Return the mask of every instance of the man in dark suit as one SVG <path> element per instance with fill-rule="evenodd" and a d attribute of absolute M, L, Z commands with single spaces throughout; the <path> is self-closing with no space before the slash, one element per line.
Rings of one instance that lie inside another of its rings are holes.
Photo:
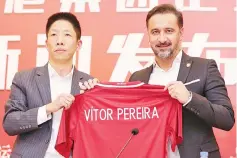
<path fill-rule="evenodd" d="M 203 151 L 208 152 L 209 156 L 208 158 L 221 158 L 219 148 L 214 135 L 212 127 L 214 127 L 228 131 L 233 127 L 235 121 L 233 109 L 230 101 L 224 81 L 218 69 L 215 61 L 207 59 L 191 57 L 184 53 L 181 47 L 184 28 L 183 27 L 183 20 L 182 13 L 176 9 L 173 5 L 167 4 L 162 4 L 151 9 L 147 15 L 146 22 L 150 45 L 155 55 L 154 63 L 149 67 L 131 74 L 129 81 L 141 81 L 145 83 L 152 84 L 164 85 L 164 90 L 168 90 L 170 95 L 179 101 L 183 106 L 183 141 L 181 145 L 179 145 L 175 152 L 172 152 L 170 148 L 170 143 L 168 143 L 168 158 L 200 158 L 200 152 Z M 94 88 L 95 79 L 84 83 L 85 84 L 79 83 L 83 93 L 87 89 Z M 185 83 L 194 81 L 195 80 L 199 81 L 192 84 L 184 85 Z"/>
<path fill-rule="evenodd" d="M 155 7 L 147 14 L 146 22 L 150 45 L 155 55 L 155 59 L 154 64 L 149 67 L 131 74 L 129 81 L 140 81 L 151 84 L 158 84 L 165 85 L 165 90 L 168 90 L 170 95 L 181 103 L 183 104 L 183 140 L 182 144 L 178 146 L 178 150 L 174 153 L 170 152 L 168 157 L 175 158 L 179 157 L 184 158 L 199 158 L 201 150 L 209 153 L 209 158 L 221 158 L 219 148 L 214 135 L 212 127 L 214 127 L 228 131 L 233 127 L 235 121 L 233 109 L 230 101 L 224 81 L 220 73 L 214 60 L 192 57 L 189 56 L 182 51 L 181 44 L 184 30 L 182 13 L 177 10 L 173 5 L 167 4 L 162 4 Z M 183 84 L 198 79 L 201 81 L 186 86 Z"/>
<path fill-rule="evenodd" d="M 91 76 L 77 70 L 73 65 L 72 59 L 74 54 L 81 46 L 81 28 L 78 20 L 72 13 L 57 13 L 49 17 L 46 27 L 46 35 L 47 37 L 46 44 L 49 54 L 49 61 L 44 67 L 37 67 L 30 70 L 16 73 L 12 83 L 10 96 L 5 106 L 5 113 L 3 121 L 3 127 L 7 134 L 12 136 L 17 134 L 17 138 L 15 142 L 11 156 L 11 158 L 60 158 L 62 157 L 54 148 L 55 143 L 63 109 L 69 109 L 74 99 L 74 95 L 80 93 L 80 89 L 78 86 L 78 82 L 86 81 L 92 78 Z"/>

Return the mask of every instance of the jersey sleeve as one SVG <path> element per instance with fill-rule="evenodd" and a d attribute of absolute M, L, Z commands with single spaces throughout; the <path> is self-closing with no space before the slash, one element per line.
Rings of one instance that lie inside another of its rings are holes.
<path fill-rule="evenodd" d="M 177 127 L 176 140 L 176 144 L 181 144 L 183 140 L 183 132 L 182 134 L 183 130 L 183 126 L 181 125 L 183 125 L 182 118 L 182 105 L 180 104 L 178 105 L 177 114 Z"/>
<path fill-rule="evenodd" d="M 76 127 L 78 117 L 77 108 L 79 95 L 71 106 L 70 109 L 66 110 L 63 111 L 60 124 L 57 138 L 55 146 L 56 151 L 57 151 L 63 156 L 66 158 L 69 158 L 70 154 L 71 154 L 74 142 L 75 134 L 75 133 L 77 126 Z"/>
<path fill-rule="evenodd" d="M 175 147 L 182 142 L 183 138 L 182 133 L 182 105 L 177 101 L 175 100 L 174 99 L 172 107 L 173 106 L 172 112 L 170 116 L 171 117 L 170 120 L 170 127 L 169 134 L 171 141 L 171 148 L 173 152 L 175 151 Z"/>

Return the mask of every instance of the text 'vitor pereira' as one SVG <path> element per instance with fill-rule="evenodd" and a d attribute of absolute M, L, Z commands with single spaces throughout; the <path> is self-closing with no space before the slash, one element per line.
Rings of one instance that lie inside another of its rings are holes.
<path fill-rule="evenodd" d="M 148 108 L 150 107 L 145 107 L 127 108 L 120 108 L 112 109 L 108 108 L 104 109 L 98 109 L 91 107 L 90 109 L 84 110 L 84 113 L 86 121 L 90 121 L 107 120 L 132 120 L 137 119 L 135 120 L 152 119 L 158 119 L 159 117 L 156 107 Z"/>

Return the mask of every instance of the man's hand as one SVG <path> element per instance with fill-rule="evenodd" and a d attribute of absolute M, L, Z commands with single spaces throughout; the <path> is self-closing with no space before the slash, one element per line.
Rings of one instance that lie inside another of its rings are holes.
<path fill-rule="evenodd" d="M 171 97 L 176 99 L 182 104 L 184 104 L 188 102 L 190 95 L 190 93 L 185 86 L 181 81 L 173 81 L 175 82 L 171 82 L 166 85 L 164 89 L 165 90 L 169 89 L 168 90 L 168 91 L 171 96 Z"/>
<path fill-rule="evenodd" d="M 49 114 L 55 112 L 59 111 L 58 110 L 62 108 L 69 109 L 71 105 L 75 99 L 74 96 L 73 96 L 70 94 L 60 94 L 53 102 L 46 105 L 46 113 Z"/>
<path fill-rule="evenodd" d="M 85 83 L 79 82 L 79 86 L 81 90 L 80 89 L 80 94 L 84 93 L 85 91 L 89 89 L 94 88 L 94 86 L 100 81 L 96 78 L 92 79 L 88 79 L 90 80 L 83 82 Z"/>

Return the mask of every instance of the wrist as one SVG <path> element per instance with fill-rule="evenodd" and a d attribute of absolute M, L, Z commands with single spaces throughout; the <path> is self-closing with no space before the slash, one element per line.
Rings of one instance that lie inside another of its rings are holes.
<path fill-rule="evenodd" d="M 52 103 L 50 103 L 46 105 L 46 114 L 49 115 L 52 113 L 51 107 L 50 109 Z"/>
<path fill-rule="evenodd" d="M 189 92 L 188 98 L 184 104 L 182 105 L 185 106 L 192 100 L 192 92 L 191 91 L 187 91 Z"/>

